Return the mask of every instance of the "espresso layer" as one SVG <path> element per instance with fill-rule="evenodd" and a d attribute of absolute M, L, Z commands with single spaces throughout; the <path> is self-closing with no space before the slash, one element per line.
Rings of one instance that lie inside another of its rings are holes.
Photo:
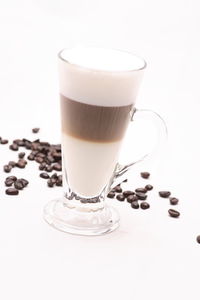
<path fill-rule="evenodd" d="M 74 137 L 90 141 L 103 142 L 110 142 L 119 140 L 123 138 L 125 132 L 127 127 L 130 120 L 130 112 L 133 106 L 134 105 L 118 106 L 109 107 L 101 106 L 91 105 L 72 100 L 60 94 L 61 105 L 61 109 L 62 131 L 67 134 Z"/>

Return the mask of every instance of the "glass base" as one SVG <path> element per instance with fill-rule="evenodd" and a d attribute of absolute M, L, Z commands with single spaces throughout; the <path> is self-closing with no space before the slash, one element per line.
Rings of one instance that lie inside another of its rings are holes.
<path fill-rule="evenodd" d="M 67 206 L 62 198 L 55 200 L 51 201 L 45 206 L 44 211 L 44 217 L 45 221 L 53 227 L 61 231 L 73 234 L 81 235 L 85 235 L 92 236 L 105 234 L 111 232 L 116 229 L 119 225 L 119 216 L 117 211 L 113 207 L 107 206 L 101 209 L 94 211 L 81 211 L 74 208 L 71 208 Z"/>

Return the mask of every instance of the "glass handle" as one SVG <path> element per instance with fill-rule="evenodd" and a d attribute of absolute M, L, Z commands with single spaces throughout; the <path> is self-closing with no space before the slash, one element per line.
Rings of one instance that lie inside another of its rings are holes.
<path fill-rule="evenodd" d="M 166 124 L 162 117 L 157 113 L 151 110 L 145 109 L 138 109 L 134 108 L 131 112 L 131 121 L 129 126 L 131 126 L 130 130 L 133 131 L 134 126 L 137 121 L 137 120 L 142 119 L 142 120 L 146 119 L 149 123 L 153 123 L 153 127 L 155 128 L 155 142 L 152 150 L 148 152 L 143 154 L 141 157 L 134 161 L 123 165 L 124 164 L 117 163 L 116 168 L 110 185 L 112 189 L 112 187 L 120 183 L 124 180 L 126 179 L 127 171 L 129 171 L 135 164 L 143 161 L 144 159 L 152 157 L 157 153 L 161 151 L 167 140 L 168 133 Z M 146 132 L 149 134 L 151 133 Z"/>

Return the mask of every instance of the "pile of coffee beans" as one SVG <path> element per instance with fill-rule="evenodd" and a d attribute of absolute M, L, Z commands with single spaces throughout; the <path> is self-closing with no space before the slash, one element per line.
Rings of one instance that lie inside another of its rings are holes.
<path fill-rule="evenodd" d="M 47 179 L 47 186 L 50 187 L 58 186 L 62 186 L 62 175 L 54 172 L 51 176 L 48 174 L 54 171 L 58 172 L 62 172 L 61 148 L 61 144 L 51 144 L 47 142 L 40 141 L 40 138 L 33 141 L 24 138 L 22 139 L 17 139 L 13 140 L 9 147 L 10 150 L 15 151 L 21 150 L 21 147 L 25 149 L 27 153 L 20 151 L 18 154 L 16 161 L 10 161 L 6 164 L 3 167 L 4 172 L 9 173 L 15 168 L 24 169 L 28 163 L 28 161 L 33 161 L 37 163 L 39 171 L 43 171 L 39 176 L 43 178 Z M 23 188 L 22 185 L 22 181 L 27 179 L 12 179 L 16 176 L 11 176 L 6 178 L 5 182 L 6 186 L 13 180 L 14 187 L 5 190 L 6 195 L 18 195 L 19 193 L 18 191 Z M 7 144 L 8 140 L 0 138 L 0 144 Z M 35 134 L 39 132 L 40 128 L 36 127 L 31 130 Z"/>
<path fill-rule="evenodd" d="M 15 176 L 10 176 L 6 178 L 4 184 L 8 187 L 5 192 L 6 192 L 7 195 L 17 195 L 19 194 L 19 190 L 21 190 L 25 188 L 29 183 L 28 180 L 27 180 L 23 178 L 17 179 L 17 177 Z"/>
<path fill-rule="evenodd" d="M 121 186 L 121 184 L 119 184 L 110 191 L 107 196 L 109 198 L 115 198 L 119 201 L 125 201 L 129 203 L 133 209 L 137 209 L 141 208 L 141 209 L 145 210 L 150 208 L 150 204 L 146 201 L 148 196 L 148 192 L 152 190 L 153 188 L 152 184 L 148 184 L 143 187 L 139 187 L 133 190 L 123 190 Z M 170 191 L 159 191 L 158 193 L 160 197 L 165 198 L 169 198 L 170 205 L 177 205 L 179 201 L 176 197 L 170 197 L 171 193 Z M 178 218 L 180 216 L 180 212 L 177 211 L 173 209 L 169 209 L 168 212 L 169 216 L 174 218 Z M 141 172 L 140 174 L 143 179 L 149 179 L 151 173 L 147 172 Z"/>

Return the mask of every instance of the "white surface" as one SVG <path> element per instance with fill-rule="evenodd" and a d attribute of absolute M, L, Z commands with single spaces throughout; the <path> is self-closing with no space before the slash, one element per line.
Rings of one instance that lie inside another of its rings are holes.
<path fill-rule="evenodd" d="M 0 265 L 1 283 L 0 298 L 5 300 L 46 299 L 121 299 L 131 300 L 162 299 L 199 299 L 200 247 L 195 240 L 200 231 L 200 202 L 198 193 L 200 153 L 199 138 L 200 119 L 199 118 L 200 100 L 199 86 L 200 52 L 199 29 L 200 24 L 199 1 L 160 1 L 156 0 L 128 1 L 68 1 L 64 0 L 16 1 L 0 1 L 0 34 L 1 38 L 0 57 L 1 136 L 7 138 L 26 137 L 35 138 L 29 131 L 34 126 L 40 126 L 42 130 L 39 136 L 43 139 L 59 143 L 60 137 L 57 72 L 57 52 L 64 47 L 71 46 L 73 40 L 81 41 L 94 39 L 103 42 L 108 46 L 122 47 L 139 54 L 147 60 L 148 65 L 137 103 L 139 107 L 147 107 L 158 111 L 167 121 L 169 132 L 169 140 L 165 155 L 159 167 L 152 168 L 146 163 L 137 166 L 129 187 L 143 185 L 138 176 L 139 170 L 154 169 L 154 176 L 148 181 L 157 186 L 150 196 L 151 209 L 147 211 L 132 210 L 128 205 L 110 200 L 119 209 L 121 217 L 121 227 L 115 232 L 106 236 L 90 238 L 69 235 L 56 231 L 45 223 L 42 218 L 42 208 L 47 201 L 60 195 L 61 188 L 47 189 L 46 184 L 38 176 L 37 168 L 33 163 L 23 171 L 18 169 L 18 174 L 30 179 L 30 186 L 17 197 L 5 196 L 3 184 L 5 174 L 1 174 L 0 197 Z M 168 200 L 158 198 L 157 191 L 161 189 L 168 189 L 181 200 L 178 209 L 182 212 L 179 221 L 167 217 Z M 7 151 L 7 146 L 3 144 L 0 148 L 2 165 L 10 159 L 15 159 L 16 153 Z M 140 143 L 133 137 L 133 148 Z"/>
<path fill-rule="evenodd" d="M 70 186 L 74 192 L 80 195 L 87 197 L 94 197 L 99 195 L 111 178 L 115 168 L 117 162 L 121 141 L 105 143 L 90 142 L 83 139 L 79 139 L 63 133 L 62 138 L 65 153 L 65 164 L 67 172 L 68 180 Z"/>

